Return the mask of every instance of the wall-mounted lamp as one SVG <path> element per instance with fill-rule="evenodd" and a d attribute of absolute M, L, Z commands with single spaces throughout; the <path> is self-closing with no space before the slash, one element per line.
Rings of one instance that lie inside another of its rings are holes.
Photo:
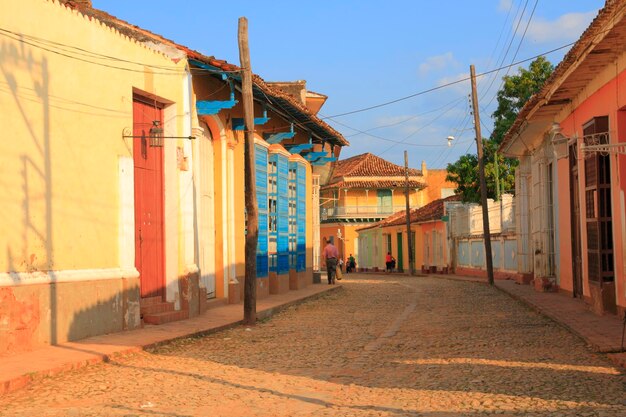
<path fill-rule="evenodd" d="M 155 147 L 163 147 L 163 140 L 164 136 L 163 133 L 163 129 L 160 125 L 160 121 L 154 119 L 153 124 L 149 131 L 150 146 Z"/>
<path fill-rule="evenodd" d="M 197 138 L 194 136 L 164 136 L 164 131 L 161 126 L 161 122 L 157 120 L 154 120 L 151 127 L 148 132 L 149 143 L 151 147 L 163 147 L 164 143 L 164 139 L 187 139 L 191 140 Z M 132 135 L 132 130 L 129 128 L 124 128 L 122 134 L 122 138 L 135 138 L 146 139 L 146 134 L 138 135 Z"/>
<path fill-rule="evenodd" d="M 556 159 L 560 159 L 568 157 L 568 142 L 570 139 L 561 133 L 561 128 L 560 123 L 554 122 L 550 130 L 550 140 L 552 144 L 553 148 L 554 155 Z"/>

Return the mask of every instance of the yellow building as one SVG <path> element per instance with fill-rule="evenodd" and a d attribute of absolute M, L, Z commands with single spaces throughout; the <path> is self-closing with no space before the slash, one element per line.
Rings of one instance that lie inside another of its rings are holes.
<path fill-rule="evenodd" d="M 90 2 L 63 2 L 40 0 L 0 1 L 0 25 L 6 32 L 0 40 L 0 122 L 11 141 L 1 141 L 0 164 L 2 207 L 0 211 L 0 245 L 4 254 L 0 261 L 0 354 L 10 354 L 46 345 L 180 319 L 201 313 L 210 298 L 239 302 L 244 274 L 244 239 L 245 231 L 243 145 L 238 67 L 208 57 L 90 7 Z M 280 261 L 287 259 L 287 288 L 296 289 L 310 282 L 313 253 L 314 178 L 310 164 L 328 164 L 332 150 L 348 144 L 342 137 L 291 96 L 255 77 L 255 108 L 259 121 L 256 139 L 260 147 L 270 148 L 287 170 L 287 180 L 281 183 L 280 195 L 286 195 L 286 217 L 280 221 Z M 284 277 L 277 277 L 272 284 L 269 276 L 258 279 L 261 292 L 284 291 Z M 305 214 L 300 230 L 289 227 L 300 219 L 289 214 L 296 210 Z M 257 164 L 257 172 L 268 174 L 269 162 Z M 329 147 L 328 156 L 311 152 L 316 147 Z M 259 252 L 257 261 L 271 254 Z M 280 145 L 287 136 L 291 146 Z"/>
<path fill-rule="evenodd" d="M 355 256 L 359 265 L 361 256 L 370 256 L 360 254 L 357 230 L 386 218 L 392 214 L 406 209 L 405 186 L 405 168 L 394 164 L 370 153 L 365 153 L 337 162 L 326 185 L 322 186 L 320 202 L 322 246 L 327 240 L 331 240 L 338 246 L 341 256 L 345 259 L 351 255 Z M 420 170 L 409 168 L 409 208 L 419 208 L 434 200 L 454 194 L 455 185 L 445 180 L 446 170 L 428 170 L 423 161 Z"/>

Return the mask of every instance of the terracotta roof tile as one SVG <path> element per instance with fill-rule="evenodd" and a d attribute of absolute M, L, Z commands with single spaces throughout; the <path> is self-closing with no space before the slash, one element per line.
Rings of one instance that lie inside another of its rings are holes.
<path fill-rule="evenodd" d="M 514 140 L 519 131 L 523 130 L 526 121 L 542 106 L 550 105 L 549 101 L 559 87 L 573 72 L 581 63 L 581 58 L 589 56 L 600 41 L 597 40 L 598 35 L 607 38 L 614 26 L 623 23 L 620 19 L 624 18 L 624 10 L 626 6 L 626 0 L 607 0 L 605 5 L 558 65 L 538 93 L 534 94 L 523 106 L 513 124 L 506 133 L 499 148 L 500 152 L 504 151 Z M 587 83 L 578 83 L 578 89 L 583 88 Z M 619 42 L 619 47 L 623 48 L 623 42 Z M 605 26 L 612 26 L 608 31 Z"/>
<path fill-rule="evenodd" d="M 432 202 L 420 208 L 411 210 L 410 217 L 410 223 L 419 223 L 428 221 L 441 219 L 444 213 L 444 203 L 450 201 L 460 201 L 461 197 L 457 195 L 454 195 L 449 197 L 432 201 Z M 397 219 L 388 223 L 389 226 L 403 224 L 407 222 L 401 219 Z"/>
<path fill-rule="evenodd" d="M 441 219 L 444 213 L 444 203 L 451 201 L 461 201 L 461 197 L 458 195 L 454 195 L 446 198 L 436 200 L 420 208 L 411 210 L 410 215 L 410 223 L 420 223 L 428 221 Z M 358 229 L 356 231 L 362 231 L 380 227 L 402 225 L 406 225 L 406 210 L 402 210 L 380 221 Z"/>
<path fill-rule="evenodd" d="M 338 161 L 335 165 L 331 180 L 321 189 L 342 188 L 404 188 L 405 168 L 370 153 L 366 153 Z M 409 168 L 409 186 L 412 188 L 425 188 L 423 176 L 420 170 Z"/>
<path fill-rule="evenodd" d="M 379 227 L 383 227 L 388 225 L 392 222 L 401 219 L 405 218 L 406 210 L 402 210 L 395 213 L 380 221 L 373 223 L 369 224 L 366 226 L 356 229 L 358 231 L 362 231 L 371 229 Z"/>

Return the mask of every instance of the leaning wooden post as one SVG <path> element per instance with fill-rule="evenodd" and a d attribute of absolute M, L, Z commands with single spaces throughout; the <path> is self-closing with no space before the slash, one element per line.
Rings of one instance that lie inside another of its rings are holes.
<path fill-rule="evenodd" d="M 488 281 L 489 285 L 494 285 L 494 277 L 491 240 L 489 222 L 487 195 L 487 189 L 485 175 L 485 167 L 481 132 L 477 90 L 476 85 L 475 67 L 472 63 L 470 70 L 473 110 L 474 114 L 474 124 L 476 136 L 477 148 L 477 152 L 480 188 L 482 210 L 483 224 L 483 228 L 486 262 Z"/>
<path fill-rule="evenodd" d="M 258 234 L 258 217 L 256 193 L 255 178 L 254 131 L 254 114 L 252 84 L 252 77 L 248 41 L 248 23 L 246 17 L 240 17 L 238 23 L 238 36 L 242 83 L 242 97 L 244 114 L 245 134 L 245 205 L 247 216 L 247 232 L 245 240 L 245 274 L 244 297 L 244 323 L 250 325 L 256 324 L 256 258 Z"/>

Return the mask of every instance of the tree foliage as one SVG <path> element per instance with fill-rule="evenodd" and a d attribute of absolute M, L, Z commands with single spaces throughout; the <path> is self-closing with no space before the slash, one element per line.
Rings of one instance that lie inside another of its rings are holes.
<path fill-rule="evenodd" d="M 483 137 L 483 151 L 488 198 L 496 198 L 496 178 L 499 179 L 500 190 L 513 193 L 514 187 L 515 170 L 518 164 L 517 159 L 506 158 L 496 153 L 506 133 L 513 123 L 522 107 L 542 86 L 553 70 L 553 65 L 542 56 L 531 62 L 528 69 L 520 68 L 518 74 L 503 77 L 503 85 L 497 94 L 498 107 L 493 114 L 494 122 L 494 129 L 489 139 Z M 461 195 L 463 202 L 480 202 L 480 188 L 478 170 L 478 157 L 474 154 L 464 154 L 457 161 L 447 165 L 447 180 L 457 183 L 456 193 Z M 496 175 L 496 154 L 497 156 L 497 167 L 498 175 Z"/>

